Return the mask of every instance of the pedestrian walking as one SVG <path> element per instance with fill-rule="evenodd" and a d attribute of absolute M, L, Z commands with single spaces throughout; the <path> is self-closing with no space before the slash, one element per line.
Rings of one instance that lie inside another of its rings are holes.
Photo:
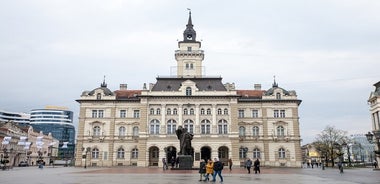
<path fill-rule="evenodd" d="M 171 163 L 171 167 L 174 168 L 176 161 L 175 157 L 173 156 L 170 161 Z"/>
<path fill-rule="evenodd" d="M 254 163 L 254 169 L 256 175 L 258 171 L 259 175 L 260 173 L 260 162 L 258 158 L 257 158 Z"/>
<path fill-rule="evenodd" d="M 216 180 L 216 176 L 218 175 L 220 179 L 221 184 L 223 181 L 222 171 L 223 169 L 223 163 L 219 161 L 219 159 L 218 158 L 214 158 L 214 164 L 213 169 L 214 171 L 213 178 L 212 182 L 215 182 Z"/>
<path fill-rule="evenodd" d="M 233 163 L 231 158 L 229 158 L 228 162 L 230 173 L 232 171 L 232 167 Z"/>
<path fill-rule="evenodd" d="M 248 171 L 248 174 L 250 174 L 250 170 L 252 166 L 252 162 L 250 158 L 247 158 L 246 163 L 245 161 L 245 166 Z"/>
<path fill-rule="evenodd" d="M 206 161 L 202 159 L 200 163 L 199 171 L 200 177 L 199 181 L 203 181 L 203 177 L 207 177 L 205 176 L 206 174 Z"/>
<path fill-rule="evenodd" d="M 343 166 L 342 162 L 339 162 L 338 165 L 338 167 L 340 174 L 343 174 Z"/>
<path fill-rule="evenodd" d="M 206 166 L 206 175 L 204 181 L 209 181 L 209 176 L 211 175 L 212 177 L 214 172 L 213 168 L 214 164 L 212 160 L 210 159 L 208 159 Z"/>
<path fill-rule="evenodd" d="M 163 170 L 168 170 L 168 165 L 166 159 L 167 158 L 162 158 Z"/>
<path fill-rule="evenodd" d="M 378 164 L 377 161 L 373 161 L 375 162 L 373 164 L 374 168 L 378 168 Z"/>

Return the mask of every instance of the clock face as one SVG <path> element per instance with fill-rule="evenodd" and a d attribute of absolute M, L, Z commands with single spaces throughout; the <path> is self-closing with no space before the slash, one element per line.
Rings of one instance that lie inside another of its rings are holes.
<path fill-rule="evenodd" d="M 188 34 L 187 37 L 188 40 L 191 40 L 192 39 L 192 35 L 190 34 Z"/>

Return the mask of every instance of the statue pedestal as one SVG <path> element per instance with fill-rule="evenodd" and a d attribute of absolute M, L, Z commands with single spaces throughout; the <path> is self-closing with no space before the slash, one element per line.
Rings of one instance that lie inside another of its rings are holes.
<path fill-rule="evenodd" d="M 191 155 L 179 155 L 178 157 L 179 165 L 178 169 L 181 170 L 191 170 L 193 166 L 193 159 Z"/>

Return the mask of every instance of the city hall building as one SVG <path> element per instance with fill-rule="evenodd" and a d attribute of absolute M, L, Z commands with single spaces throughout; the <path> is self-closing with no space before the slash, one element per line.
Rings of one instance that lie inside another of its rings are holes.
<path fill-rule="evenodd" d="M 179 150 L 179 141 L 175 132 L 178 127 L 182 126 L 194 135 L 192 142 L 194 167 L 198 167 L 199 160 L 217 157 L 228 166 L 227 160 L 231 158 L 235 166 L 241 166 L 247 158 L 255 159 L 259 158 L 263 166 L 301 167 L 302 161 L 300 144 L 299 115 L 298 109 L 301 102 L 297 97 L 296 92 L 283 89 L 274 81 L 271 89 L 263 90 L 260 84 L 255 84 L 252 89 L 235 89 L 234 83 L 223 84 L 221 77 L 205 76 L 202 72 L 204 56 L 204 52 L 201 48 L 201 42 L 196 40 L 196 31 L 194 30 L 190 13 L 182 41 L 178 42 L 179 49 L 175 51 L 175 58 L 177 62 L 177 74 L 173 76 L 156 78 L 156 83 L 148 85 L 144 84 L 142 89 L 134 90 L 128 89 L 126 84 L 121 84 L 120 89 L 113 91 L 108 88 L 104 80 L 96 90 L 84 91 L 77 101 L 80 105 L 79 122 L 77 140 L 75 165 L 84 167 L 99 166 L 162 166 L 162 158 L 169 160 L 177 157 Z"/>

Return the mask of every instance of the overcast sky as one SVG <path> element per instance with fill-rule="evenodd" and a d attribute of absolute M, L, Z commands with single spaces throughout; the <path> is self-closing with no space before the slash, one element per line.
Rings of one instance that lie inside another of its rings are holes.
<path fill-rule="evenodd" d="M 171 75 L 170 68 L 176 65 L 174 52 L 177 48 L 177 40 L 181 40 L 188 17 L 187 8 L 191 8 L 194 28 L 197 32 L 197 39 L 202 41 L 202 48 L 205 52 L 205 59 L 203 63 L 207 75 L 219 75 L 223 77 L 223 83 L 234 82 L 238 89 L 253 89 L 254 83 L 262 84 L 263 89 L 270 89 L 275 75 L 279 86 L 287 90 L 295 90 L 302 101 L 299 109 L 301 132 L 303 144 L 313 141 L 316 134 L 320 133 L 329 124 L 353 134 L 365 133 L 372 129 L 369 108 L 367 102 L 370 92 L 374 90 L 373 84 L 380 80 L 380 1 L 372 0 L 299 0 L 257 1 L 253 0 L 239 1 L 204 0 L 137 0 L 133 1 L 121 0 L 104 1 L 96 0 L 47 0 L 43 1 L 31 0 L 9 0 L 0 2 L 0 64 L 1 72 L 0 109 L 13 112 L 28 112 L 32 109 L 43 108 L 47 105 L 65 106 L 79 115 L 79 104 L 74 100 L 79 99 L 83 91 L 98 88 L 106 75 L 106 82 L 112 91 L 117 90 L 120 83 L 127 83 L 129 89 L 142 89 L 144 83 L 155 83 L 157 75 Z M 75 124 L 79 123 L 76 115 Z"/>

